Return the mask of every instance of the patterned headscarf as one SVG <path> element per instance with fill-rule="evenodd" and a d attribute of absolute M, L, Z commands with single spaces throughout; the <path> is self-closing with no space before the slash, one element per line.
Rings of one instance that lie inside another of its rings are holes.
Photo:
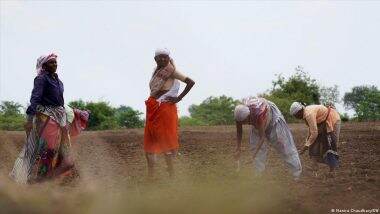
<path fill-rule="evenodd" d="M 290 108 L 290 114 L 294 116 L 301 110 L 304 108 L 304 104 L 303 106 L 300 102 L 293 102 Z"/>
<path fill-rule="evenodd" d="M 159 48 L 161 49 L 156 49 L 155 53 L 155 57 L 159 55 L 165 55 L 170 56 L 170 51 L 166 48 Z"/>
<path fill-rule="evenodd" d="M 40 56 L 37 60 L 36 69 L 37 75 L 39 75 L 43 73 L 44 72 L 43 68 L 43 64 L 44 64 L 50 60 L 53 59 L 57 59 L 57 55 L 55 53 L 51 53 L 47 55 L 44 55 Z"/>
<path fill-rule="evenodd" d="M 236 121 L 241 122 L 245 120 L 250 114 L 250 111 L 248 106 L 244 105 L 240 105 L 242 104 L 235 106 L 234 115 L 234 117 Z"/>

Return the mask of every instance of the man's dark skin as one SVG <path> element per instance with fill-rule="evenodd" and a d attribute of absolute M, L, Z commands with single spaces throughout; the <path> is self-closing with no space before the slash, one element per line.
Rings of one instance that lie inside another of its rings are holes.
<path fill-rule="evenodd" d="M 48 73 L 52 74 L 56 73 L 57 67 L 57 63 L 56 59 L 51 59 L 42 65 L 43 70 L 47 71 Z M 31 130 L 33 125 L 32 126 L 32 121 L 28 121 L 24 124 L 24 128 L 27 133 L 28 136 Z M 53 78 L 56 78 L 55 74 L 54 76 L 53 74 Z"/>

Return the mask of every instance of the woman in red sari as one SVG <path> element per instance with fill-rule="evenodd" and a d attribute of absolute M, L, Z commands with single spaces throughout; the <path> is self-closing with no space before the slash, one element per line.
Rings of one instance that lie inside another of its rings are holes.
<path fill-rule="evenodd" d="M 62 175 L 68 175 L 73 172 L 74 164 L 71 152 L 71 145 L 70 138 L 76 136 L 86 127 L 89 115 L 87 111 L 83 111 L 64 106 L 63 92 L 64 90 L 62 81 L 58 77 L 56 72 L 57 68 L 57 55 L 51 54 L 40 57 L 37 61 L 37 75 L 34 81 L 34 86 L 30 101 L 30 105 L 27 110 L 27 121 L 25 128 L 27 135 L 26 143 L 15 162 L 13 169 L 9 176 L 18 183 L 33 183 L 56 177 Z"/>

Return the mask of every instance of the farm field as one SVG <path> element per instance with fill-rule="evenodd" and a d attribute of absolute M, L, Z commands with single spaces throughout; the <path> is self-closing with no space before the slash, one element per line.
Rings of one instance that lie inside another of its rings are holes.
<path fill-rule="evenodd" d="M 299 181 L 293 181 L 284 164 L 278 157 L 274 149 L 269 150 L 266 172 L 260 176 L 254 174 L 253 163 L 248 143 L 248 125 L 244 131 L 242 162 L 241 170 L 238 174 L 235 169 L 236 165 L 232 156 L 235 146 L 235 126 L 195 127 L 185 127 L 180 130 L 180 153 L 176 161 L 176 176 L 173 180 L 168 178 L 163 157 L 158 158 L 158 175 L 155 181 L 147 181 L 145 157 L 142 149 L 143 137 L 143 129 L 131 129 L 127 130 L 86 132 L 73 142 L 73 149 L 79 176 L 71 179 L 57 180 L 28 186 L 18 185 L 12 182 L 7 176 L 13 165 L 15 159 L 23 145 L 25 136 L 23 132 L 0 132 L 0 213 L 331 213 L 331 209 L 378 209 L 380 205 L 380 122 L 372 123 L 343 123 L 339 148 L 341 164 L 335 177 L 331 178 L 326 176 L 329 167 L 321 165 L 318 175 L 312 174 L 310 158 L 305 154 L 300 158 L 303 165 L 303 175 Z M 290 124 L 298 149 L 302 146 L 308 130 L 304 124 Z"/>

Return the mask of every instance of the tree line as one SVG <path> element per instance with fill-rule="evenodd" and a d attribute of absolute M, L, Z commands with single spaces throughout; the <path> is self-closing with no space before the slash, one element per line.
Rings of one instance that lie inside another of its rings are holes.
<path fill-rule="evenodd" d="M 339 97 L 338 85 L 330 86 L 322 86 L 299 66 L 295 69 L 295 73 L 288 78 L 286 78 L 281 75 L 277 75 L 276 79 L 272 83 L 272 87 L 264 93 L 257 95 L 257 97 L 263 97 L 275 103 L 281 111 L 287 122 L 295 122 L 295 118 L 290 115 L 289 110 L 291 104 L 295 101 L 303 101 L 306 105 L 317 104 L 322 104 L 328 106 L 334 106 L 339 103 L 343 102 L 344 106 L 348 110 L 352 110 L 355 112 L 354 117 L 350 118 L 347 113 L 341 114 L 342 121 L 354 120 L 357 121 L 369 121 L 380 120 L 380 92 L 376 86 L 369 86 L 365 85 L 353 87 L 350 92 L 345 93 L 341 101 Z M 180 121 L 182 125 L 227 125 L 234 124 L 233 112 L 234 107 L 242 101 L 225 96 L 214 97 L 210 96 L 199 105 L 191 105 L 189 109 L 190 116 L 181 117 Z"/>
<path fill-rule="evenodd" d="M 144 126 L 144 121 L 141 117 L 142 112 L 136 110 L 131 107 L 122 105 L 116 108 L 113 107 L 107 102 L 102 101 L 98 102 L 85 102 L 82 100 L 76 100 L 78 101 L 73 101 L 68 104 L 70 107 L 84 110 L 85 109 L 91 112 L 88 126 L 88 130 L 104 130 L 126 128 L 140 128 Z M 0 105 L 0 130 L 23 130 L 23 125 L 25 121 L 25 116 L 23 106 L 18 103 L 10 101 L 3 101 Z"/>
<path fill-rule="evenodd" d="M 288 122 L 293 122 L 294 120 L 289 113 L 289 108 L 292 102 L 297 101 L 301 101 L 308 105 L 313 104 L 320 104 L 332 106 L 342 102 L 347 110 L 350 109 L 356 113 L 353 118 L 349 118 L 347 114 L 341 114 L 342 121 L 354 120 L 359 121 L 367 121 L 380 120 L 380 92 L 377 86 L 371 86 L 365 85 L 353 87 L 350 92 L 345 93 L 342 100 L 339 99 L 339 93 L 338 86 L 327 87 L 319 85 L 309 74 L 303 71 L 301 67 L 297 67 L 295 73 L 286 79 L 281 75 L 277 75 L 270 89 L 256 96 L 263 97 L 275 103 L 279 108 Z M 88 129 L 91 130 L 102 130 L 126 128 L 140 128 L 144 126 L 145 121 L 141 116 L 143 113 L 128 106 L 113 107 L 107 102 L 102 101 L 97 102 L 79 100 L 68 103 L 70 107 L 91 110 Z M 233 113 L 234 107 L 242 101 L 223 95 L 216 97 L 212 96 L 207 98 L 199 104 L 194 104 L 189 107 L 190 116 L 184 116 L 180 118 L 180 126 L 208 125 L 230 125 L 234 123 Z M 0 130 L 23 130 L 23 124 L 25 121 L 25 116 L 22 104 L 11 101 L 2 101 L 0 105 Z"/>

